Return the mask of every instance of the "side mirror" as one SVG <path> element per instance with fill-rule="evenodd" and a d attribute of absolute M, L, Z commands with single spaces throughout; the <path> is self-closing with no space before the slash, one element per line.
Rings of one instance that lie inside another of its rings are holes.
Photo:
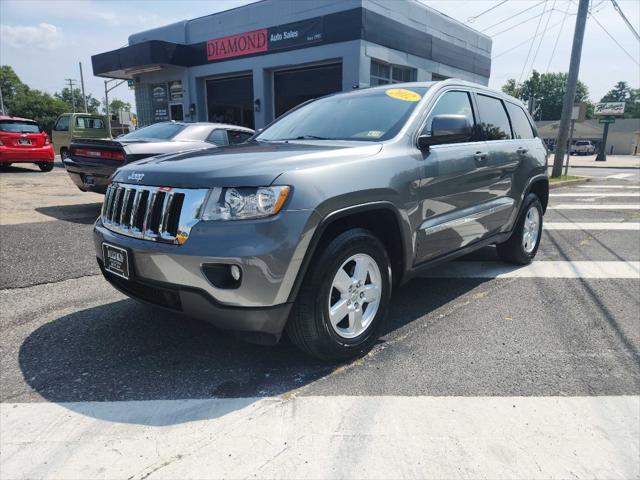
<path fill-rule="evenodd" d="M 432 133 L 430 136 L 422 135 L 418 137 L 418 145 L 420 149 L 427 149 L 432 145 L 470 141 L 473 137 L 473 129 L 468 117 L 463 115 L 445 114 L 433 116 L 431 128 Z"/>

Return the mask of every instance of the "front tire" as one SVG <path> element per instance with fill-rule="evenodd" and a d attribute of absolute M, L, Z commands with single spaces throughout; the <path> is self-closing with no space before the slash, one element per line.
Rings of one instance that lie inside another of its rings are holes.
<path fill-rule="evenodd" d="M 49 172 L 53 170 L 54 166 L 53 162 L 41 162 L 43 163 L 38 163 L 38 166 L 42 172 Z"/>
<path fill-rule="evenodd" d="M 497 245 L 497 252 L 499 256 L 503 261 L 519 265 L 525 265 L 531 263 L 536 254 L 539 247 L 542 232 L 543 218 L 543 210 L 540 201 L 536 195 L 531 193 L 526 197 L 518 220 L 511 236 L 506 242 Z"/>
<path fill-rule="evenodd" d="M 64 160 L 69 158 L 69 152 L 67 148 L 61 148 L 60 153 L 61 160 Z"/>
<path fill-rule="evenodd" d="M 343 361 L 361 355 L 370 349 L 384 323 L 391 292 L 391 266 L 386 250 L 378 238 L 366 229 L 351 229 L 339 235 L 315 258 L 308 270 L 286 328 L 288 335 L 294 344 L 310 355 L 325 361 Z"/>

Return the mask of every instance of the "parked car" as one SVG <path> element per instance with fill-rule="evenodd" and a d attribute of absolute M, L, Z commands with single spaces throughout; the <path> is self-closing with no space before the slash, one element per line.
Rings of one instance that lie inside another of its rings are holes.
<path fill-rule="evenodd" d="M 14 163 L 35 163 L 44 173 L 53 170 L 55 154 L 49 137 L 35 121 L 28 119 L 10 116 L 0 116 L 0 166 L 7 167 Z"/>
<path fill-rule="evenodd" d="M 247 128 L 225 124 L 205 123 L 163 122 L 139 129 L 111 140 L 82 138 L 73 141 L 70 147 L 70 156 L 62 161 L 73 182 L 83 191 L 105 192 L 112 174 L 120 167 L 130 162 L 157 155 L 209 148 L 244 142 L 254 134 L 253 130 Z"/>
<path fill-rule="evenodd" d="M 150 158 L 121 168 L 115 174 L 94 229 L 95 248 L 101 270 L 110 284 L 133 298 L 208 321 L 220 327 L 238 331 L 244 338 L 263 343 L 276 343 L 284 330 L 302 351 L 324 360 L 343 360 L 365 352 L 384 328 L 392 290 L 431 266 L 494 244 L 500 258 L 518 265 L 530 263 L 538 250 L 549 189 L 545 147 L 521 102 L 498 91 L 455 79 L 438 82 L 397 84 L 336 94 L 307 103 L 279 118 L 244 145 Z"/>
<path fill-rule="evenodd" d="M 580 140 L 572 144 L 571 151 L 571 155 L 591 155 L 595 154 L 595 147 L 591 141 L 587 141 Z"/>
<path fill-rule="evenodd" d="M 59 116 L 54 125 L 52 132 L 53 143 L 55 152 L 60 155 L 63 160 L 69 157 L 70 144 L 76 139 L 81 138 L 106 139 L 110 137 L 106 116 L 88 114 L 84 113 L 66 113 Z"/>

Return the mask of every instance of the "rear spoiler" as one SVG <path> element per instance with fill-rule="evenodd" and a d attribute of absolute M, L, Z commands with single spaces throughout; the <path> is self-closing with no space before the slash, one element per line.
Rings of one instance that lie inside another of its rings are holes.
<path fill-rule="evenodd" d="M 70 148 L 75 147 L 102 147 L 122 149 L 124 147 L 121 143 L 111 139 L 80 138 L 76 138 L 71 141 Z"/>

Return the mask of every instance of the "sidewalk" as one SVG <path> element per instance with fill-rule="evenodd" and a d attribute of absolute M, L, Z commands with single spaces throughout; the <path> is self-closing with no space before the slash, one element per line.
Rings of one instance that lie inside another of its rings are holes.
<path fill-rule="evenodd" d="M 590 168 L 617 168 L 640 169 L 640 156 L 624 155 L 607 155 L 607 160 L 603 162 L 595 162 L 596 155 L 586 156 L 580 156 L 572 155 L 570 158 L 570 167 Z M 552 165 L 554 157 L 552 152 L 549 156 L 549 165 Z"/>

